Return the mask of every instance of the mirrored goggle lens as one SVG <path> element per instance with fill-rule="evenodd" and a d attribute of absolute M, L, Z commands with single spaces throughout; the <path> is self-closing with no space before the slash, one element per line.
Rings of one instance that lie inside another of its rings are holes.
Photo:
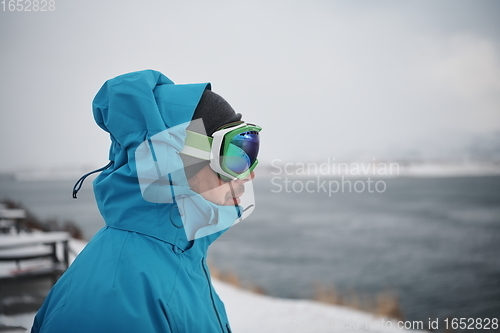
<path fill-rule="evenodd" d="M 243 132 L 233 137 L 222 157 L 222 166 L 231 171 L 237 174 L 241 174 L 250 168 L 256 162 L 259 149 L 259 137 L 258 132 L 254 131 L 249 132 Z"/>

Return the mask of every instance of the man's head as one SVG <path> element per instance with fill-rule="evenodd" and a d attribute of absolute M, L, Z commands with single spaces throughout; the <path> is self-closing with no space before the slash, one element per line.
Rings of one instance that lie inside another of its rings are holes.
<path fill-rule="evenodd" d="M 211 144 L 227 129 L 217 130 L 220 126 L 241 120 L 241 115 L 236 114 L 226 101 L 216 94 L 205 90 L 210 89 L 210 83 L 181 84 L 177 85 L 161 73 L 153 70 L 147 70 L 121 75 L 105 82 L 93 100 L 93 112 L 97 125 L 110 134 L 111 144 L 108 158 L 113 162 L 94 180 L 94 190 L 100 210 L 108 225 L 145 234 L 167 241 L 180 239 L 180 221 L 188 241 L 222 231 L 246 218 L 255 208 L 250 167 L 245 175 L 235 168 L 239 176 L 229 177 L 230 181 L 217 177 L 223 173 L 216 170 L 217 164 L 227 167 L 232 166 L 224 160 L 225 156 L 240 157 L 234 154 L 223 154 L 230 149 L 220 144 Z M 199 152 L 188 140 L 191 127 L 203 122 L 201 131 L 194 135 L 202 138 L 205 155 L 184 154 L 187 147 Z M 191 155 L 196 163 L 185 163 Z M 236 206 L 226 206 L 232 199 Z M 241 152 L 251 151 L 242 145 Z M 83 178 L 77 182 L 76 188 L 81 185 Z M 246 155 L 256 157 L 255 153 Z M 215 236 L 207 241 L 214 241 Z M 224 134 L 223 139 L 230 137 Z M 169 217 L 172 224 L 167 223 Z"/>
<path fill-rule="evenodd" d="M 254 178 L 253 168 L 256 164 L 256 159 L 258 151 L 258 133 L 259 127 L 241 122 L 241 114 L 235 112 L 228 102 L 218 95 L 209 90 L 205 90 L 196 109 L 191 122 L 187 129 L 190 134 L 197 133 L 209 140 L 210 145 L 219 145 L 217 152 L 221 156 L 211 156 L 218 159 L 215 164 L 212 160 L 212 164 L 208 158 L 199 158 L 184 154 L 180 155 L 185 166 L 185 172 L 192 190 L 200 194 L 207 200 L 220 205 L 238 205 L 240 196 L 245 192 L 244 183 Z M 223 144 L 227 134 L 227 144 Z M 212 149 L 212 155 L 216 155 L 214 149 Z M 233 167 L 232 171 L 226 167 Z M 235 169 L 238 174 L 234 174 Z M 194 121 L 199 119 L 203 121 Z M 232 174 L 227 173 L 225 169 Z"/>

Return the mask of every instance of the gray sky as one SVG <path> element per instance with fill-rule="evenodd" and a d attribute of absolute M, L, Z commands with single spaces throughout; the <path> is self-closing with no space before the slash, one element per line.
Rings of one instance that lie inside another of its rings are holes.
<path fill-rule="evenodd" d="M 263 126 L 261 161 L 277 158 L 295 163 L 329 158 L 357 160 L 425 154 L 426 150 L 445 154 L 466 138 L 500 131 L 500 2 L 480 0 L 386 1 L 198 1 L 95 1 L 57 0 L 54 12 L 20 12 L 0 11 L 0 171 L 40 168 L 85 166 L 90 168 L 106 164 L 109 138 L 93 121 L 90 102 L 105 80 L 127 72 L 144 69 L 157 69 L 177 83 L 211 82 L 214 91 L 225 97 L 244 118 Z"/>

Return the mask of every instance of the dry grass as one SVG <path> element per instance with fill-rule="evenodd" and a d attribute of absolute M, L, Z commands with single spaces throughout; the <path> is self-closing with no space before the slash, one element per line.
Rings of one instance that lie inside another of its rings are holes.
<path fill-rule="evenodd" d="M 328 287 L 318 283 L 316 283 L 313 290 L 315 290 L 313 299 L 320 302 L 331 304 L 344 306 L 382 316 L 403 320 L 404 318 L 397 296 L 395 293 L 388 290 L 383 291 L 373 296 L 366 294 L 362 294 L 352 291 L 346 294 L 340 294 L 335 287 L 332 286 Z"/>
<path fill-rule="evenodd" d="M 404 319 L 396 293 L 387 290 L 379 293 L 373 296 L 366 294 L 362 294 L 352 291 L 345 294 L 340 294 L 335 287 L 328 287 L 317 282 L 314 286 L 314 293 L 313 300 L 330 304 L 344 306 L 381 316 L 387 317 L 400 320 Z M 237 274 L 231 271 L 222 271 L 209 262 L 211 276 L 216 279 L 240 288 L 246 289 L 259 294 L 265 295 L 267 294 L 264 289 L 258 286 L 249 284 L 243 284 Z"/>
<path fill-rule="evenodd" d="M 243 284 L 237 275 L 237 274 L 231 271 L 227 272 L 228 271 L 222 271 L 213 265 L 213 263 L 209 262 L 209 266 L 211 277 L 237 287 L 251 291 L 258 294 L 267 295 L 264 289 L 258 286 L 251 284 Z"/>

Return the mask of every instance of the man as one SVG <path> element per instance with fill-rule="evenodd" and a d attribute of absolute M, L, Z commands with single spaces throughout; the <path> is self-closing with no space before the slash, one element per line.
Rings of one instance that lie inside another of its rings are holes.
<path fill-rule="evenodd" d="M 53 288 L 36 316 L 32 329 L 32 333 L 189 332 L 231 332 L 224 306 L 212 286 L 206 260 L 207 247 L 228 227 L 240 220 L 253 208 L 253 204 L 243 205 L 244 197 L 249 193 L 245 190 L 253 177 L 253 169 L 257 163 L 259 126 L 244 123 L 224 99 L 211 91 L 209 84 L 176 85 L 159 72 L 149 70 L 126 74 L 107 81 L 93 100 L 94 117 L 99 126 L 109 133 L 111 138 L 110 163 L 94 181 L 95 198 L 107 225 L 96 234 Z M 83 181 L 84 176 L 75 186 L 74 198 Z"/>

